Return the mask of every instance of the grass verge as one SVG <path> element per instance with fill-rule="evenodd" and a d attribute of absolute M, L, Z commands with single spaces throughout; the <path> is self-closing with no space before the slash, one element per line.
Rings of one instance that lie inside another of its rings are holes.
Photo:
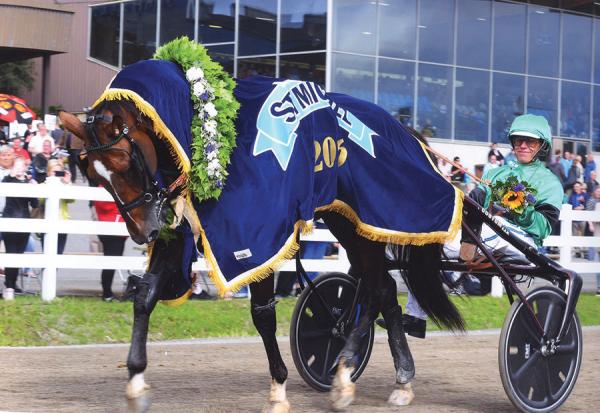
<path fill-rule="evenodd" d="M 116 303 L 106 303 L 97 298 L 68 297 L 58 298 L 50 303 L 43 302 L 37 297 L 19 297 L 13 302 L 0 301 L 0 346 L 32 346 L 126 342 L 130 340 L 132 321 L 132 306 L 130 302 Z M 179 307 L 173 308 L 159 304 L 152 314 L 149 339 L 153 341 L 162 340 L 236 336 L 257 336 L 250 317 L 248 299 L 237 299 L 227 301 L 190 301 Z M 469 329 L 481 329 L 500 328 L 509 309 L 507 298 L 477 297 L 460 298 L 452 297 L 465 319 Z M 589 294 L 582 294 L 576 310 L 583 325 L 600 325 L 600 298 Z M 291 298 L 282 299 L 277 307 L 278 335 L 288 335 L 291 316 L 296 300 Z M 406 295 L 398 295 L 403 308 L 406 303 Z M 432 323 L 427 323 L 430 330 L 437 329 Z"/>

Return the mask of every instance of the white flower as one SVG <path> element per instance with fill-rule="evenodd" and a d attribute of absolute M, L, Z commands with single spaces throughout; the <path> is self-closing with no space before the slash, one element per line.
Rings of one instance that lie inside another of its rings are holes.
<path fill-rule="evenodd" d="M 193 82 L 204 77 L 204 73 L 202 69 L 198 67 L 192 67 L 186 71 L 186 78 L 187 78 L 189 82 Z"/>
<path fill-rule="evenodd" d="M 215 120 L 209 119 L 211 120 L 207 120 L 204 124 L 204 129 L 207 133 L 211 135 L 215 135 L 217 132 L 217 123 Z"/>
<path fill-rule="evenodd" d="M 204 110 L 208 113 L 209 117 L 215 117 L 217 114 L 218 113 L 213 103 L 211 102 L 209 102 L 205 105 Z"/>
<path fill-rule="evenodd" d="M 193 84 L 193 91 L 194 95 L 198 97 L 204 93 L 206 89 L 202 82 L 197 82 Z"/>

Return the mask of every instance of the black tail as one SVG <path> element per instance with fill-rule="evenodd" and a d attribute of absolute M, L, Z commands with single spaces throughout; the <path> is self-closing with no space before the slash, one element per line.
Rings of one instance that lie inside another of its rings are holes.
<path fill-rule="evenodd" d="M 433 322 L 439 326 L 444 326 L 454 331 L 465 331 L 465 323 L 458 310 L 449 299 L 443 287 L 441 267 L 441 250 L 442 246 L 439 244 L 429 244 L 422 246 L 409 246 L 404 248 L 404 260 L 406 260 L 408 265 L 404 279 L 408 287 L 417 300 L 422 309 L 426 312 Z"/>

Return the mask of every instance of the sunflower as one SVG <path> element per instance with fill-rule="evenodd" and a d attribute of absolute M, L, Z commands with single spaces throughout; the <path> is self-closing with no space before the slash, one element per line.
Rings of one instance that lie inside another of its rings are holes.
<path fill-rule="evenodd" d="M 521 191 L 516 192 L 512 190 L 508 190 L 502 199 L 502 204 L 512 210 L 519 208 L 523 203 L 525 199 L 525 193 Z"/>

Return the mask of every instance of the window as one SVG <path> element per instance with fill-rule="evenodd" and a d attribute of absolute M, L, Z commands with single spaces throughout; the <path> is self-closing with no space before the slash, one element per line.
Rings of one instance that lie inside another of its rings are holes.
<path fill-rule="evenodd" d="M 445 66 L 426 64 L 419 64 L 418 88 L 416 129 L 425 136 L 430 137 L 444 138 L 448 139 L 451 138 L 451 105 L 452 91 L 451 86 L 452 72 L 452 68 Z"/>
<path fill-rule="evenodd" d="M 420 18 L 418 26 L 420 39 L 419 40 L 419 60 L 426 61 L 444 63 L 452 63 L 453 55 L 454 0 L 430 0 L 426 2 L 420 1 Z"/>
<path fill-rule="evenodd" d="M 558 135 L 557 123 L 558 95 L 558 80 L 529 77 L 528 81 L 527 102 L 527 113 L 544 116 L 550 124 L 553 135 Z"/>
<path fill-rule="evenodd" d="M 196 12 L 195 1 L 182 0 L 161 1 L 160 45 L 164 44 L 176 38 L 184 35 L 191 39 L 194 39 L 194 27 Z"/>
<path fill-rule="evenodd" d="M 207 51 L 211 58 L 215 61 L 221 64 L 224 70 L 233 76 L 234 70 L 234 44 L 227 44 L 225 45 L 206 46 Z"/>
<path fill-rule="evenodd" d="M 332 60 L 332 80 L 331 91 L 340 93 L 344 93 L 367 101 L 374 102 L 374 82 L 375 62 L 375 58 L 337 53 L 333 53 Z"/>
<path fill-rule="evenodd" d="M 311 54 L 302 54 L 286 55 L 280 56 L 280 66 L 279 77 L 288 79 L 310 81 L 323 85 L 325 84 L 325 53 L 313 53 Z"/>
<path fill-rule="evenodd" d="M 281 41 L 280 52 L 290 52 L 316 50 L 324 50 L 326 46 L 327 0 L 306 0 L 302 1 L 290 0 L 281 0 Z"/>
<path fill-rule="evenodd" d="M 561 136 L 576 138 L 589 140 L 590 134 L 589 125 L 590 117 L 590 85 L 572 82 L 563 81 L 561 88 L 561 108 L 560 131 Z"/>
<path fill-rule="evenodd" d="M 271 56 L 273 57 L 256 58 L 238 59 L 237 66 L 238 64 L 237 78 L 242 79 L 251 76 L 256 75 L 260 75 L 272 77 L 275 77 L 276 64 L 276 60 L 275 56 Z"/>
<path fill-rule="evenodd" d="M 525 72 L 525 44 L 526 6 L 522 4 L 509 3 L 500 1 L 493 2 L 495 17 L 494 44 L 494 69 L 499 70 L 521 73 Z"/>
<path fill-rule="evenodd" d="M 491 36 L 491 3 L 487 0 L 458 0 L 457 48 L 457 65 L 470 66 L 482 68 L 489 68 L 490 64 Z"/>
<path fill-rule="evenodd" d="M 600 86 L 594 86 L 594 95 L 593 99 L 594 104 L 593 111 L 593 120 L 592 143 L 592 150 L 596 152 L 600 152 Z"/>
<path fill-rule="evenodd" d="M 560 23 L 560 14 L 558 11 L 542 7 L 535 6 L 531 6 L 528 13 L 529 17 L 529 49 L 528 70 L 529 74 L 552 77 L 558 77 L 559 55 Z"/>
<path fill-rule="evenodd" d="M 586 16 L 574 15 L 567 13 L 563 13 L 563 40 L 562 77 L 569 79 L 590 82 L 591 78 L 591 64 L 592 48 L 591 43 L 592 37 L 592 18 Z"/>
<path fill-rule="evenodd" d="M 379 55 L 381 56 L 414 59 L 416 51 L 416 22 L 417 0 L 396 0 L 394 1 L 379 2 Z"/>
<path fill-rule="evenodd" d="M 375 55 L 376 51 L 376 32 L 377 28 L 376 24 L 377 2 L 370 0 L 334 0 L 333 11 L 333 25 L 334 29 L 333 48 L 334 51 L 340 51 L 351 52 Z"/>
<path fill-rule="evenodd" d="M 123 58 L 122 65 L 125 66 L 144 59 L 148 59 L 152 57 L 156 49 L 156 32 L 157 4 L 156 0 L 136 0 L 138 1 L 124 3 L 123 45 Z"/>
<path fill-rule="evenodd" d="M 276 52 L 276 36 L 277 0 L 239 0 L 239 28 L 238 51 L 238 55 L 251 55 L 270 54 Z"/>
<path fill-rule="evenodd" d="M 117 67 L 119 66 L 120 17 L 121 4 L 113 4 L 111 5 L 96 6 L 91 8 L 90 49 L 90 57 L 94 58 L 111 65 Z"/>
<path fill-rule="evenodd" d="M 480 141 L 487 142 L 488 138 L 489 75 L 488 71 L 465 69 L 457 68 L 455 84 L 456 91 L 455 106 L 455 139 L 459 140 Z"/>
<path fill-rule="evenodd" d="M 524 76 L 497 73 L 493 73 L 493 80 L 492 112 L 492 134 L 491 139 L 493 142 L 508 143 L 507 135 L 510 125 L 515 117 L 524 113 Z"/>
<path fill-rule="evenodd" d="M 594 69 L 594 82 L 600 84 L 600 18 L 596 18 L 594 21 L 595 28 L 594 26 L 595 39 L 594 42 L 595 47 L 594 54 L 594 62 L 595 60 Z M 600 13 L 600 6 L 598 6 L 599 11 Z"/>
<path fill-rule="evenodd" d="M 414 77 L 415 63 L 381 58 L 379 62 L 378 85 L 378 100 L 377 104 L 388 111 L 402 123 L 406 125 L 412 126 L 414 122 L 413 115 Z"/>
<path fill-rule="evenodd" d="M 227 0 L 200 0 L 199 10 L 198 31 L 198 42 L 206 44 L 209 43 L 232 42 L 235 40 L 235 2 Z M 243 2 L 240 2 L 240 8 L 241 6 Z"/>

